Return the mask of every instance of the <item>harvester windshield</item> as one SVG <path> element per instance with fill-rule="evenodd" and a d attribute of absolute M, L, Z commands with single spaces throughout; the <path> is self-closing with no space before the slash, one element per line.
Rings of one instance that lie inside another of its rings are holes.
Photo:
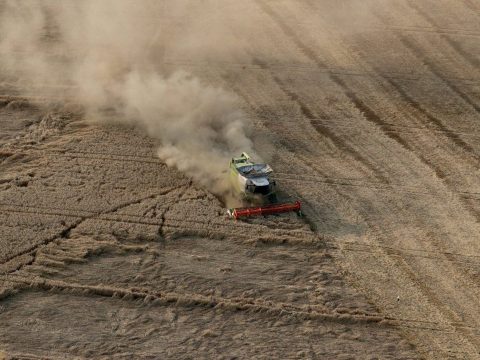
<path fill-rule="evenodd" d="M 271 174 L 272 170 L 269 165 L 265 164 L 254 164 L 250 165 L 247 165 L 239 167 L 238 170 L 241 174 L 248 178 L 251 177 L 265 176 Z"/>

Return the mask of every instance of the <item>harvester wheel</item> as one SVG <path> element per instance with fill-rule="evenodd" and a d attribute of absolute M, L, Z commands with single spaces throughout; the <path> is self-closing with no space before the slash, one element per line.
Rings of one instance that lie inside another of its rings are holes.
<path fill-rule="evenodd" d="M 268 197 L 268 199 L 269 203 L 274 204 L 278 202 L 278 198 L 276 194 L 270 194 Z"/>

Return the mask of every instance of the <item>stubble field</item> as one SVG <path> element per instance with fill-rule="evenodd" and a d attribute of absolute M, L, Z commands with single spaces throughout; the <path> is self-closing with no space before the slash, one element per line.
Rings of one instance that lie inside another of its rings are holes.
<path fill-rule="evenodd" d="M 285 0 L 207 1 L 163 1 L 163 12 L 145 20 L 160 24 L 162 36 L 152 35 L 152 46 L 159 55 L 158 70 L 168 74 L 182 68 L 207 83 L 238 95 L 239 105 L 252 121 L 254 149 L 270 163 L 283 190 L 304 204 L 305 219 L 292 214 L 239 221 L 227 220 L 224 202 L 190 177 L 164 163 L 157 155 L 158 141 L 132 126 L 93 122 L 73 97 L 57 95 L 71 90 L 69 83 L 25 84 L 5 71 L 0 76 L 0 351 L 14 358 L 106 357 L 111 358 L 308 358 L 312 359 L 387 358 L 475 359 L 480 357 L 480 222 L 480 4 L 473 0 L 451 1 L 370 1 L 367 7 L 346 1 Z M 222 47 L 169 46 L 168 39 L 194 20 L 203 37 L 211 39 L 210 24 L 222 24 Z M 52 56 L 52 62 L 65 60 Z"/>

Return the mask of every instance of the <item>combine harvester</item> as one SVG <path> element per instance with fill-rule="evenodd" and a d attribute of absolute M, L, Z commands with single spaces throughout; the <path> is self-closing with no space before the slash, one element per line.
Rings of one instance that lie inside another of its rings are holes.
<path fill-rule="evenodd" d="M 268 164 L 251 162 L 249 156 L 245 152 L 239 157 L 231 159 L 230 166 L 230 172 L 229 174 L 232 191 L 237 197 L 241 197 L 243 201 L 252 204 L 257 204 L 257 206 L 244 207 L 240 208 L 232 208 L 228 210 L 229 217 L 236 219 L 247 217 L 263 215 L 267 215 L 290 212 L 295 212 L 299 215 L 302 215 L 301 210 L 301 203 L 297 201 L 293 203 L 279 203 L 277 198 L 276 183 L 273 177 L 273 170 Z"/>

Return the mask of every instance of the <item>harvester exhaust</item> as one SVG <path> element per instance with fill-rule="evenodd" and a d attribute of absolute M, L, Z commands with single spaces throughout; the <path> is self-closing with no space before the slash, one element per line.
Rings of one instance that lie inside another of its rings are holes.
<path fill-rule="evenodd" d="M 299 215 L 301 215 L 301 204 L 299 200 L 294 203 L 273 204 L 262 206 L 257 207 L 237 208 L 233 208 L 228 210 L 227 212 L 230 218 L 239 219 L 239 218 L 257 216 L 268 215 L 282 213 L 291 212 L 295 212 Z"/>

